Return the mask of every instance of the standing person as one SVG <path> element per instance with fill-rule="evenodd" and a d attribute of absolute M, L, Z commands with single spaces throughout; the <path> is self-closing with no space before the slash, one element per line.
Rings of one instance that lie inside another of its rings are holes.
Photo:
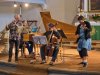
<path fill-rule="evenodd" d="M 23 27 L 21 35 L 21 39 L 22 45 L 21 43 L 22 47 L 25 42 L 26 45 L 29 53 L 30 55 L 33 51 L 33 42 L 31 41 L 26 41 L 28 42 L 23 41 L 23 37 L 24 39 L 23 35 L 25 34 L 29 34 L 31 31 L 30 27 L 27 22 L 28 21 L 24 21 L 23 26 Z"/>
<path fill-rule="evenodd" d="M 50 23 L 49 25 L 48 23 L 48 26 L 50 30 L 44 33 L 44 35 L 48 38 L 46 39 L 50 39 L 48 41 L 49 43 L 47 44 L 52 46 L 52 44 L 56 44 L 54 46 L 54 48 L 53 52 L 51 56 L 52 56 L 52 58 L 49 64 L 52 65 L 53 65 L 57 57 L 57 55 L 59 51 L 59 46 L 60 38 L 60 34 L 57 30 L 54 24 Z M 45 54 L 45 49 L 47 45 L 42 45 L 40 49 L 41 58 L 42 60 L 41 64 L 47 63 L 46 62 L 46 58 L 44 57 L 48 54 Z M 57 38 L 57 42 L 52 42 L 54 36 L 55 37 Z M 49 50 L 49 49 L 50 48 L 46 49 Z M 50 36 L 49 38 L 47 37 Z"/>
<path fill-rule="evenodd" d="M 83 61 L 79 64 L 83 64 L 83 67 L 86 67 L 88 63 L 87 59 L 88 57 L 88 50 L 91 50 L 91 38 L 90 33 L 92 29 L 91 30 L 91 26 L 89 22 L 85 21 L 84 22 L 84 17 L 83 16 L 79 16 L 78 19 L 79 23 L 80 23 L 77 27 L 76 33 L 74 34 L 76 34 L 78 38 L 77 41 L 78 45 L 77 49 L 82 60 Z"/>
<path fill-rule="evenodd" d="M 18 54 L 19 44 L 20 36 L 23 25 L 22 26 L 22 21 L 20 19 L 20 15 L 18 14 L 14 16 L 15 20 L 14 18 L 14 21 L 13 21 L 8 25 L 6 27 L 7 30 L 9 30 L 9 55 L 8 62 L 11 62 L 12 58 L 12 54 L 13 50 L 12 52 L 13 48 L 13 47 L 15 43 L 15 62 L 18 61 Z"/>

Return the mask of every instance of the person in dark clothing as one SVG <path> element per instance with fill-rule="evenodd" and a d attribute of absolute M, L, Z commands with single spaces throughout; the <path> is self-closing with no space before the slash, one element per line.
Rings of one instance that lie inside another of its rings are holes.
<path fill-rule="evenodd" d="M 60 33 L 57 30 L 54 24 L 53 24 L 52 23 L 48 24 L 48 26 L 50 30 L 46 32 L 44 34 L 47 38 L 48 39 L 48 44 L 47 45 L 42 45 L 40 49 L 41 59 L 42 59 L 42 61 L 41 64 L 43 64 L 46 63 L 46 58 L 45 57 L 46 55 L 48 56 L 48 54 L 45 53 L 45 49 L 46 49 L 46 52 L 51 50 L 51 49 L 50 47 L 55 47 L 53 48 L 53 53 L 51 54 L 52 59 L 51 59 L 50 63 L 48 64 L 53 65 L 57 57 L 57 55 L 59 51 Z M 52 41 L 53 40 L 53 37 L 56 37 L 57 40 L 57 42 Z M 55 44 L 54 46 L 51 45 Z M 49 47 L 48 47 L 49 46 Z M 48 48 L 47 48 L 48 47 Z"/>
<path fill-rule="evenodd" d="M 31 33 L 31 29 L 26 20 L 25 22 L 24 20 L 23 25 L 23 29 L 21 35 L 21 43 L 22 41 L 21 46 L 23 46 L 24 42 L 28 50 L 29 54 L 33 53 L 33 45 L 34 45 L 32 41 L 26 41 L 22 40 L 24 39 L 24 34 L 28 34 Z M 26 57 L 25 53 L 24 54 Z M 23 52 L 24 52 L 24 51 L 23 50 Z"/>
<path fill-rule="evenodd" d="M 20 14 L 19 16 L 18 14 L 14 16 L 15 20 L 10 23 L 10 24 L 6 26 L 6 29 L 9 30 L 9 55 L 8 62 L 11 62 L 12 58 L 12 54 L 13 50 L 12 52 L 13 48 L 13 47 L 15 43 L 15 61 L 18 61 L 18 52 L 19 46 L 20 34 L 22 30 L 23 27 L 22 22 L 20 19 Z"/>
<path fill-rule="evenodd" d="M 91 50 L 91 37 L 90 33 L 92 29 L 91 30 L 91 26 L 89 22 L 88 21 L 84 21 L 84 17 L 83 16 L 79 16 L 78 19 L 80 24 L 77 26 L 77 29 L 75 34 L 76 34 L 78 38 L 77 41 L 78 45 L 77 49 L 82 60 L 83 61 L 79 64 L 83 64 L 83 67 L 86 67 L 88 63 L 87 64 L 88 50 Z"/>

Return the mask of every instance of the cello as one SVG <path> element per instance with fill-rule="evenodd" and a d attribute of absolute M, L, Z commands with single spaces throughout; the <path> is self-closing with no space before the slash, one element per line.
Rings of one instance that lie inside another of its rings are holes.
<path fill-rule="evenodd" d="M 57 42 L 57 37 L 53 35 L 53 32 L 55 31 L 52 31 L 49 37 L 48 43 L 45 48 L 45 55 L 48 56 L 52 56 L 55 46 Z"/>

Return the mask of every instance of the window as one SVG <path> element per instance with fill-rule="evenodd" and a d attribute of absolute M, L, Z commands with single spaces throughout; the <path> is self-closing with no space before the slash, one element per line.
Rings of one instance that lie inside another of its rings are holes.
<path fill-rule="evenodd" d="M 89 0 L 89 11 L 99 11 L 100 13 L 100 0 Z"/>

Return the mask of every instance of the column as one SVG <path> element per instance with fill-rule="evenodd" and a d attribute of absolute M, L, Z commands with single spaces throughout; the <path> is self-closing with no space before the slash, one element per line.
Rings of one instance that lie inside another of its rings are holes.
<path fill-rule="evenodd" d="M 84 14 L 85 18 L 88 18 L 88 0 L 84 0 Z"/>

